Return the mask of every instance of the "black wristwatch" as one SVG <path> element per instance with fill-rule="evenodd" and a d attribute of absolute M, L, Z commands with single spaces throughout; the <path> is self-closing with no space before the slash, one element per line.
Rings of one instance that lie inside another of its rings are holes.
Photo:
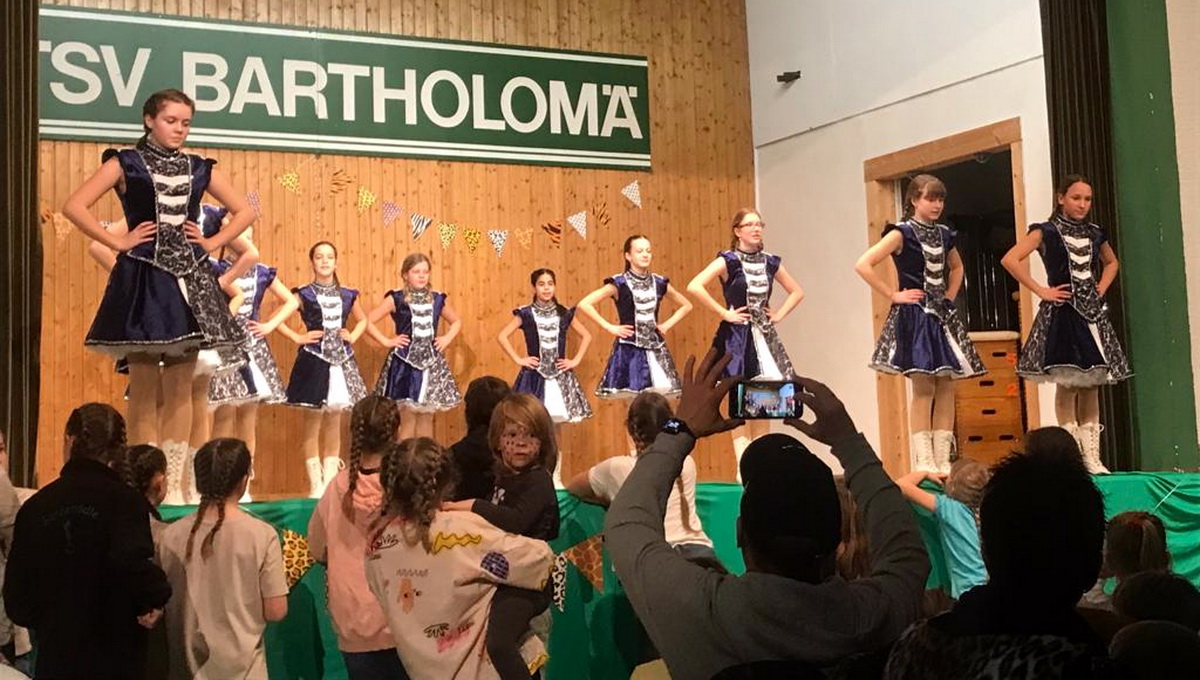
<path fill-rule="evenodd" d="M 677 418 L 672 417 L 667 420 L 661 429 L 661 432 L 672 434 L 686 434 L 695 438 L 695 436 L 685 422 Z"/>

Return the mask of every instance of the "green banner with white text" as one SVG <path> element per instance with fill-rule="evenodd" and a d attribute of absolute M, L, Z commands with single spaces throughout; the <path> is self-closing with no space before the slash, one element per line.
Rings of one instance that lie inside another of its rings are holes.
<path fill-rule="evenodd" d="M 150 93 L 167 88 L 182 89 L 197 101 L 189 140 L 192 144 L 236 148 L 644 170 L 651 168 L 648 67 L 645 57 L 578 52 L 169 16 L 42 6 L 39 21 L 39 125 L 41 138 L 130 142 L 141 136 L 141 106 Z"/>

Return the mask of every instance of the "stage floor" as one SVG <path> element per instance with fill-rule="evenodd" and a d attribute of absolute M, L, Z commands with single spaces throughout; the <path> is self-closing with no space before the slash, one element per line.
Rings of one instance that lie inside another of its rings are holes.
<path fill-rule="evenodd" d="M 586 504 L 560 491 L 561 533 L 551 546 L 568 559 L 567 600 L 563 610 L 554 610 L 547 680 L 603 680 L 625 677 L 645 658 L 646 638 L 624 595 L 602 547 L 603 508 Z M 251 503 L 247 509 L 277 528 L 283 540 L 291 587 L 288 618 L 267 628 L 268 665 L 271 679 L 317 678 L 340 679 L 347 677 L 325 609 L 325 573 L 321 565 L 307 561 L 307 526 L 315 501 L 302 498 Z M 1119 473 L 1096 477 L 1109 517 L 1125 510 L 1148 510 L 1160 516 L 1165 524 L 1176 571 L 1200 587 L 1200 473 Z M 718 555 L 733 572 L 742 573 L 744 566 L 734 538 L 741 493 L 740 485 L 727 483 L 698 484 L 697 503 L 703 526 L 714 542 Z M 947 583 L 944 557 L 930 514 L 916 510 L 932 563 L 929 588 Z M 191 507 L 163 507 L 164 518 L 172 520 L 193 512 Z"/>

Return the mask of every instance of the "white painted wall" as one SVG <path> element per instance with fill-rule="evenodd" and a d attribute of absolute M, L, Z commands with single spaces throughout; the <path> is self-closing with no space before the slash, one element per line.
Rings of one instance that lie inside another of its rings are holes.
<path fill-rule="evenodd" d="M 844 399 L 853 418 L 874 445 L 879 442 L 875 374 L 866 366 L 874 344 L 870 290 L 853 271 L 854 262 L 868 245 L 863 163 L 866 159 L 1013 117 L 1021 117 L 1027 218 L 1032 221 L 1047 213 L 1053 198 L 1038 0 L 926 0 L 916 3 L 887 0 L 747 0 L 751 79 L 759 205 L 768 224 L 767 248 L 779 254 L 807 292 L 806 300 L 780 329 L 797 370 L 827 383 Z M 805 78 L 788 88 L 775 83 L 776 72 L 803 69 Z M 1042 392 L 1042 421 L 1053 424 L 1052 393 Z"/>
<path fill-rule="evenodd" d="M 1196 75 L 1200 70 L 1200 41 L 1195 40 L 1200 31 L 1200 4 L 1193 0 L 1166 0 L 1172 84 L 1183 233 L 1187 281 L 1189 321 L 1192 338 L 1191 348 L 1193 381 L 1197 404 L 1200 404 L 1200 267 L 1195 263 L 1200 263 L 1200 80 Z"/>

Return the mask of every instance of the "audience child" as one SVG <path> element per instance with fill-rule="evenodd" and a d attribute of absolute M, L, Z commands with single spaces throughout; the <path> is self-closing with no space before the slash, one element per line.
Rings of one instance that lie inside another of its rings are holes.
<path fill-rule="evenodd" d="M 626 430 L 635 447 L 633 454 L 610 457 L 578 475 L 568 483 L 567 490 L 581 500 L 607 505 L 612 502 L 634 468 L 639 456 L 651 445 L 663 426 L 672 416 L 671 407 L 664 396 L 659 392 L 642 391 L 630 402 L 626 420 Z M 668 497 L 664 521 L 665 539 L 670 546 L 686 558 L 702 566 L 724 569 L 715 552 L 711 540 L 704 531 L 696 510 L 696 465 L 688 456 L 684 461 L 680 476 L 676 479 Z"/>
<path fill-rule="evenodd" d="M 494 410 L 489 428 L 489 445 L 498 455 L 495 490 L 491 501 L 475 500 L 447 503 L 442 509 L 472 511 L 503 531 L 545 541 L 557 539 L 560 519 L 557 497 L 552 476 L 558 454 L 552 419 L 542 402 L 531 394 L 513 393 L 501 401 Z M 520 653 L 520 641 L 528 632 L 533 618 L 546 611 L 552 598 L 549 593 L 500 586 L 491 605 L 486 646 L 492 663 L 503 680 L 528 677 L 528 671 Z"/>
<path fill-rule="evenodd" d="M 988 466 L 969 458 L 961 457 L 951 465 L 949 476 L 917 470 L 909 473 L 896 480 L 897 486 L 909 501 L 933 513 L 949 571 L 951 597 L 956 600 L 966 591 L 987 581 L 987 572 L 981 553 L 978 525 L 978 510 L 983 490 L 990 476 Z M 925 479 L 944 485 L 945 493 L 940 495 L 931 493 L 918 486 Z"/>
<path fill-rule="evenodd" d="M 383 502 L 380 469 L 383 457 L 395 444 L 400 422 L 399 411 L 390 399 L 370 394 L 353 407 L 351 418 L 351 444 L 349 464 L 328 485 L 310 520 L 308 532 L 309 549 L 313 558 L 327 565 L 328 603 L 331 621 L 351 680 L 400 680 L 408 677 L 400 660 L 384 613 L 367 584 L 363 557 L 368 546 L 371 528 L 379 518 Z"/>
<path fill-rule="evenodd" d="M 871 566 L 869 545 L 865 526 L 863 522 L 863 514 L 850 494 L 844 475 L 837 475 L 835 479 L 841 517 L 841 540 L 836 552 L 836 570 L 838 575 L 848 581 L 864 577 L 869 575 Z"/>
<path fill-rule="evenodd" d="M 1179 624 L 1167 621 L 1141 621 L 1127 626 L 1117 633 L 1109 647 L 1111 656 L 1124 672 L 1126 680 L 1192 680 L 1200 666 L 1200 640 L 1195 631 Z"/>
<path fill-rule="evenodd" d="M 70 680 L 123 680 L 144 675 L 147 628 L 153 627 L 172 592 L 162 571 L 153 563 L 154 549 L 143 497 L 122 482 L 108 464 L 126 447 L 125 420 L 109 404 L 89 403 L 74 410 L 67 421 L 64 440 L 65 464 L 59 477 L 32 496 L 17 514 L 3 591 L 5 608 L 13 623 L 29 628 L 37 640 L 36 677 Z"/>
<path fill-rule="evenodd" d="M 1096 584 L 1082 599 L 1081 606 L 1109 611 L 1113 609 L 1112 598 L 1106 591 L 1105 585 L 1109 579 L 1115 579 L 1118 584 L 1129 576 L 1145 571 L 1170 571 L 1170 556 L 1166 543 L 1166 531 L 1161 519 L 1151 513 L 1142 511 L 1128 511 L 1118 514 L 1109 520 L 1106 531 L 1104 557 L 1100 577 Z"/>
<path fill-rule="evenodd" d="M 1132 621 L 1155 620 L 1170 621 L 1184 626 L 1195 632 L 1200 632 L 1200 591 L 1190 582 L 1181 576 L 1163 571 L 1145 571 L 1125 578 L 1117 587 L 1113 595 L 1113 603 L 1116 613 Z"/>
<path fill-rule="evenodd" d="M 401 659 L 413 680 L 460 678 L 487 680 L 500 677 L 498 669 L 491 663 L 485 641 L 492 623 L 489 615 L 500 585 L 526 589 L 537 596 L 546 586 L 554 558 L 549 546 L 542 541 L 504 532 L 472 512 L 447 512 L 439 509 L 453 488 L 455 469 L 447 451 L 427 437 L 404 440 L 385 459 L 381 469 L 386 523 L 373 539 L 366 558 L 367 582 L 385 612 Z M 526 636 L 521 648 L 526 678 L 539 669 L 547 658 L 541 642 L 534 636 Z"/>
<path fill-rule="evenodd" d="M 177 596 L 168 604 L 167 615 L 171 679 L 212 678 L 245 678 L 249 680 L 267 680 L 267 669 L 263 637 L 267 622 L 282 620 L 287 613 L 287 588 L 279 539 L 273 527 L 240 509 L 238 502 L 249 482 L 251 455 L 244 441 L 222 437 L 208 442 L 197 451 L 193 468 L 201 501 L 196 514 L 173 523 L 162 532 L 158 556 Z"/>
<path fill-rule="evenodd" d="M 449 449 L 458 474 L 458 481 L 451 500 L 487 500 L 491 498 L 495 483 L 494 454 L 488 442 L 488 430 L 493 412 L 498 404 L 512 392 L 505 380 L 492 376 L 484 376 L 471 381 L 464 397 L 467 434 Z"/>

